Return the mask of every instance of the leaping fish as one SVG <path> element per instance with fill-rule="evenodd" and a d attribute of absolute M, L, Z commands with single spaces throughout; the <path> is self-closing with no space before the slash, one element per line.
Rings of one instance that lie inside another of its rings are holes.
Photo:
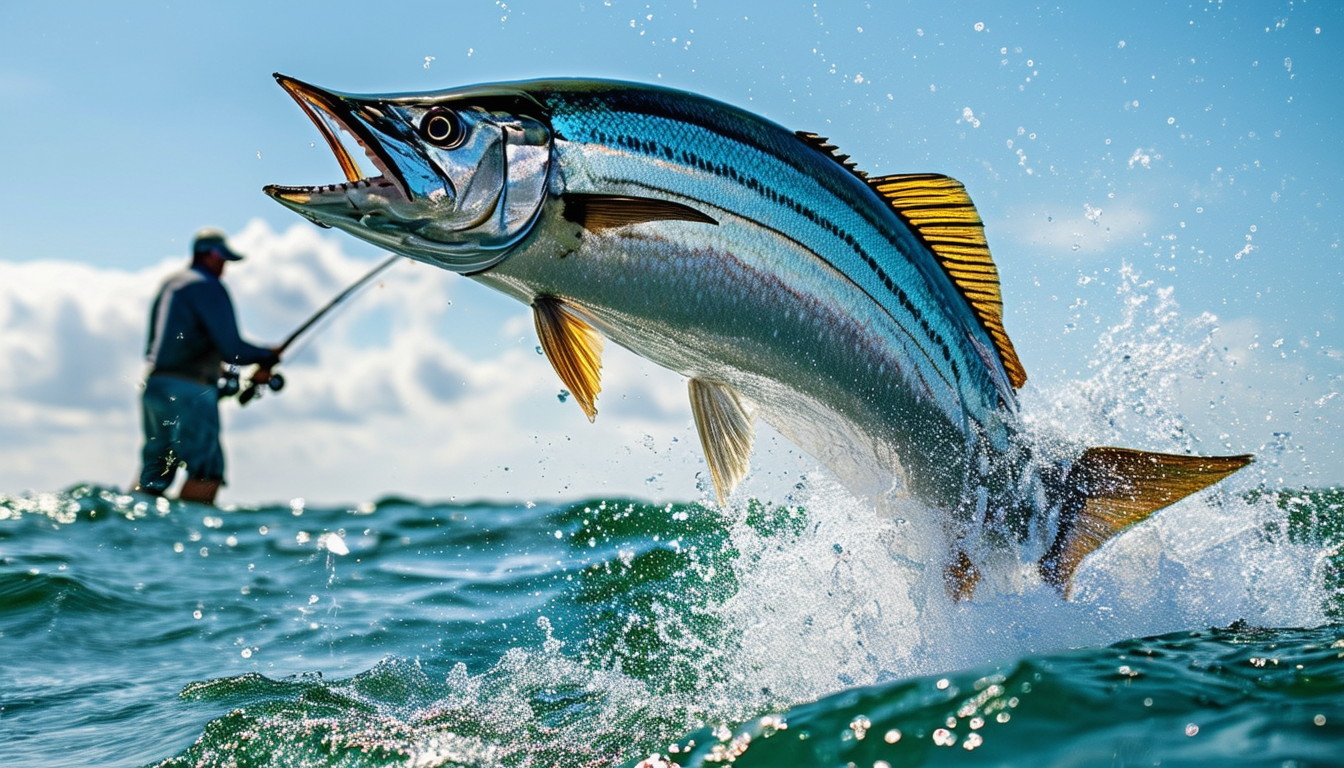
<path fill-rule="evenodd" d="M 999 281 L 976 209 L 961 182 L 932 172 L 870 177 L 820 135 L 790 130 L 736 107 L 673 89 L 614 81 L 559 79 L 481 85 L 421 94 L 355 95 L 322 89 L 277 73 L 276 79 L 318 127 L 345 172 L 346 182 L 321 186 L 266 186 L 266 194 L 322 227 L 335 227 L 396 253 L 470 277 L 532 307 L 540 346 L 590 421 L 597 412 L 604 338 L 687 377 L 694 420 L 720 503 L 747 474 L 758 415 L 864 495 L 908 494 L 940 512 L 948 591 L 955 600 L 971 597 L 985 557 L 1009 547 L 1037 565 L 1041 578 L 1066 596 L 1081 560 L 1121 530 L 1246 466 L 1253 457 L 1172 455 L 1119 448 L 1034 445 L 1023 437 L 1016 395 L 1027 375 L 1004 328 Z M 366 176 L 344 139 L 358 146 L 377 172 Z"/>

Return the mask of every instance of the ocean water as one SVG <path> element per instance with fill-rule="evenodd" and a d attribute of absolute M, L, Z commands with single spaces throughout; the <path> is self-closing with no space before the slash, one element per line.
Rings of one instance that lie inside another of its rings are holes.
<path fill-rule="evenodd" d="M 82 486 L 55 493 L 0 498 L 0 766 L 579 766 L 744 764 L 777 766 L 1048 765 L 1344 766 L 1344 489 L 1213 492 L 1181 503 L 1112 543 L 1082 569 L 1075 598 L 1066 604 L 1041 585 L 1000 580 L 975 601 L 952 605 L 924 564 L 903 554 L 904 519 L 875 516 L 841 490 L 818 480 L 777 501 L 750 501 L 734 507 L 597 499 L 566 505 L 486 505 L 388 499 L 350 507 L 282 505 L 220 510 Z"/>

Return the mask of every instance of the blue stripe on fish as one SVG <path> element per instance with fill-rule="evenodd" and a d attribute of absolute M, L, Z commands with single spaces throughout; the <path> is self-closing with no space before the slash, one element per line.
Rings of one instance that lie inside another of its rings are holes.
<path fill-rule="evenodd" d="M 347 183 L 322 187 L 267 187 L 272 197 L 319 224 L 334 226 L 401 254 L 465 274 L 532 306 L 542 349 L 590 419 L 597 414 L 603 337 L 690 378 L 692 412 L 720 502 L 749 470 L 755 412 L 834 471 L 856 493 L 878 497 L 907 491 L 933 510 L 921 546 L 941 558 L 951 598 L 970 598 L 989 552 L 1017 546 L 1021 552 L 1000 562 L 1038 560 L 1037 575 L 1066 595 L 1079 562 L 1114 534 L 1246 465 L 1250 456 L 1198 457 L 1028 442 L 1021 437 L 1014 390 L 1026 377 L 1003 327 L 1000 287 L 979 216 L 960 182 L 935 174 L 904 174 L 868 179 L 817 136 L 796 134 L 742 109 L 671 89 L 607 81 L 551 80 L 476 86 L 427 94 L 360 96 L 331 92 L 276 75 L 324 134 L 347 176 Z M 335 134 L 339 129 L 356 135 L 382 173 L 366 180 Z"/>

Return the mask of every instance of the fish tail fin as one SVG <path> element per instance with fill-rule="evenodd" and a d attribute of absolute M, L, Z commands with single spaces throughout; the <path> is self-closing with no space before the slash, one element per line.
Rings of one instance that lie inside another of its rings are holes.
<path fill-rule="evenodd" d="M 1199 456 L 1166 454 L 1111 447 L 1093 447 L 1085 451 L 1065 475 L 1057 536 L 1039 566 L 1041 576 L 1067 599 L 1071 590 L 1074 573 L 1082 560 L 1116 534 L 1148 517 L 1155 512 L 1232 474 L 1253 461 L 1252 455 L 1224 456 Z"/>

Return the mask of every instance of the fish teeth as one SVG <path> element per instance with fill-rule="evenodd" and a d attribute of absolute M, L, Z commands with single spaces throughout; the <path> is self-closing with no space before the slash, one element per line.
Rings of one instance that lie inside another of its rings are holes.
<path fill-rule="evenodd" d="M 364 188 L 391 188 L 396 186 L 381 175 L 373 178 L 364 178 L 351 182 L 332 183 L 325 185 L 318 185 L 306 187 L 307 191 L 311 193 L 321 193 L 340 192 Z"/>

